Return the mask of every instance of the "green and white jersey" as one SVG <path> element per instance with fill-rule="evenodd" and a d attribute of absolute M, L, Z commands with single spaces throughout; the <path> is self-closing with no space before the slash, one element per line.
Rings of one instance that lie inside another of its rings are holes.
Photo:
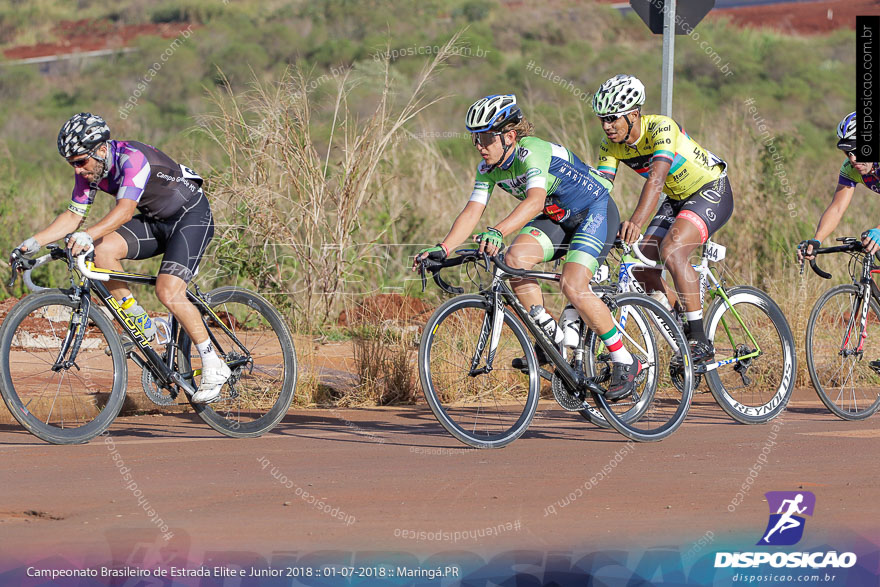
<path fill-rule="evenodd" d="M 598 199 L 608 198 L 612 183 L 606 179 L 595 169 L 584 163 L 567 148 L 535 137 L 525 137 L 519 140 L 517 147 L 505 163 L 488 172 L 486 162 L 481 162 L 478 167 L 473 191 L 469 200 L 486 205 L 496 185 L 520 200 L 525 200 L 528 188 L 542 188 L 548 192 L 545 207 L 553 205 L 574 213 L 585 209 Z"/>

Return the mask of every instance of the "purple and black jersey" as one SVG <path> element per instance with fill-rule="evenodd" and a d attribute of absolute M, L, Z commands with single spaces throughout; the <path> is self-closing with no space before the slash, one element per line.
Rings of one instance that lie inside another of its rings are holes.
<path fill-rule="evenodd" d="M 193 197 L 201 193 L 202 178 L 192 170 L 177 163 L 162 151 L 140 142 L 108 140 L 110 166 L 106 177 L 96 184 L 90 184 L 82 176 L 76 175 L 71 204 L 67 209 L 81 216 L 86 216 L 98 189 L 116 196 L 117 201 L 127 198 L 136 202 L 138 210 L 149 218 L 160 219 L 170 218 L 180 211 Z"/>

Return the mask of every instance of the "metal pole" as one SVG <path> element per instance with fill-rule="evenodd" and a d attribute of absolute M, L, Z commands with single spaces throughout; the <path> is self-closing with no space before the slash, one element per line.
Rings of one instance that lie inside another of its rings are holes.
<path fill-rule="evenodd" d="M 674 50 L 675 30 L 676 0 L 664 0 L 663 50 L 661 104 L 661 115 L 672 117 L 673 81 Z"/>

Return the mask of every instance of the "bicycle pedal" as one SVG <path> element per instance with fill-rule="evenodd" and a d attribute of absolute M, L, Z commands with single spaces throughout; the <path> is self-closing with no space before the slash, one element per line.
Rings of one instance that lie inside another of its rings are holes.
<path fill-rule="evenodd" d="M 875 373 L 880 374 L 880 359 L 874 361 L 870 361 L 868 365 Z"/>

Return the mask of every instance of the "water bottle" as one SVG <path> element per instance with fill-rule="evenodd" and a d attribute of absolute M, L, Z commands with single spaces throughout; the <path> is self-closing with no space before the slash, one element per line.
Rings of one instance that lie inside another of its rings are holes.
<path fill-rule="evenodd" d="M 529 313 L 536 323 L 547 335 L 554 344 L 558 344 L 562 342 L 564 335 L 562 330 L 542 305 L 532 305 Z"/>
<path fill-rule="evenodd" d="M 565 347 L 573 348 L 578 346 L 580 334 L 580 317 L 576 309 L 572 305 L 567 305 L 561 316 L 560 325 L 563 332 L 563 343 Z"/>
<path fill-rule="evenodd" d="M 665 308 L 670 311 L 672 311 L 672 308 L 666 295 L 663 291 L 658 290 L 654 290 L 649 294 L 652 298 L 660 303 Z"/>

